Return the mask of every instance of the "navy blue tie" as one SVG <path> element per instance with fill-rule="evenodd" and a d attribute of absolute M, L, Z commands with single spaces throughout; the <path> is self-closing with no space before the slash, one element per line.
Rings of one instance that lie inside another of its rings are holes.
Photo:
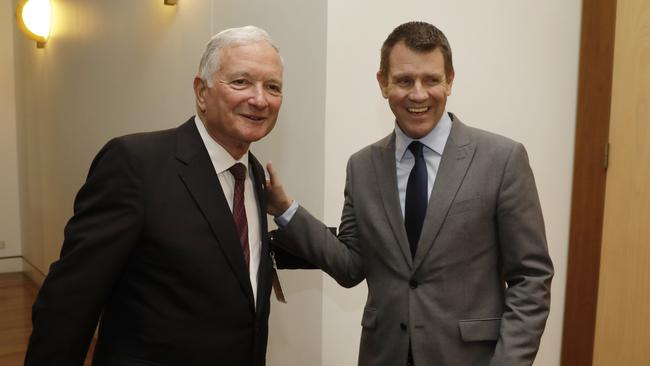
<path fill-rule="evenodd" d="M 427 189 L 428 177 L 426 164 L 423 154 L 423 145 L 418 141 L 413 141 L 408 147 L 415 159 L 414 165 L 409 175 L 406 191 L 405 204 L 405 226 L 410 246 L 412 257 L 414 257 L 416 252 L 421 233 L 428 202 L 428 193 Z"/>

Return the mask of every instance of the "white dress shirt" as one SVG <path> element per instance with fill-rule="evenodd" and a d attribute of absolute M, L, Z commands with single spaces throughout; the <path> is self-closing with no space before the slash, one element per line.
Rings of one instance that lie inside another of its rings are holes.
<path fill-rule="evenodd" d="M 428 192 L 427 198 L 429 199 L 433 188 L 442 156 L 443 151 L 451 130 L 452 121 L 448 113 L 445 111 L 435 127 L 425 136 L 417 140 L 424 145 L 422 149 L 427 168 L 428 180 L 427 188 Z M 395 127 L 395 153 L 397 180 L 399 196 L 403 219 L 405 214 L 405 199 L 408 180 L 409 175 L 415 163 L 414 156 L 408 148 L 411 142 L 415 140 L 407 136 L 396 122 Z"/>
<path fill-rule="evenodd" d="M 229 171 L 230 167 L 237 163 L 242 163 L 247 167 L 248 174 L 244 187 L 244 199 L 246 214 L 248 225 L 248 231 L 250 254 L 249 275 L 255 301 L 256 305 L 258 272 L 261 252 L 260 214 L 254 189 L 253 178 L 248 160 L 248 152 L 237 161 L 219 144 L 212 139 L 201 120 L 198 116 L 195 116 L 195 123 L 215 169 L 225 197 L 232 213 L 235 179 Z"/>

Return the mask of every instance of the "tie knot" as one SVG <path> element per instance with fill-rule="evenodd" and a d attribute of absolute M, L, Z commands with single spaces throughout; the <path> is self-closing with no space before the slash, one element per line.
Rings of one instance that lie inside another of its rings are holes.
<path fill-rule="evenodd" d="M 244 181 L 246 176 L 246 170 L 247 170 L 245 165 L 241 163 L 237 163 L 235 164 L 229 168 L 229 170 L 234 177 L 236 181 Z"/>
<path fill-rule="evenodd" d="M 418 141 L 413 141 L 409 144 L 408 148 L 414 156 L 414 157 L 418 157 L 423 156 L 423 144 Z"/>

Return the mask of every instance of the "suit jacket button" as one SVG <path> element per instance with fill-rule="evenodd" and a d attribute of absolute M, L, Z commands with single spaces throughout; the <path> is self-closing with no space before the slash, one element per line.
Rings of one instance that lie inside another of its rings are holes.
<path fill-rule="evenodd" d="M 406 331 L 407 329 L 407 325 L 404 323 L 400 323 L 400 328 L 402 331 Z"/>
<path fill-rule="evenodd" d="M 410 288 L 412 289 L 416 289 L 418 286 L 418 282 L 415 280 L 411 280 L 409 283 Z"/>

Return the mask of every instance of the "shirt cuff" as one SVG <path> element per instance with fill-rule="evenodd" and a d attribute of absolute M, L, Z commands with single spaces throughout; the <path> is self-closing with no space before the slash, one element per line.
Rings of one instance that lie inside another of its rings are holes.
<path fill-rule="evenodd" d="M 299 207 L 299 205 L 294 199 L 290 207 L 281 215 L 274 218 L 275 223 L 279 226 L 277 227 L 283 228 L 287 226 Z"/>

